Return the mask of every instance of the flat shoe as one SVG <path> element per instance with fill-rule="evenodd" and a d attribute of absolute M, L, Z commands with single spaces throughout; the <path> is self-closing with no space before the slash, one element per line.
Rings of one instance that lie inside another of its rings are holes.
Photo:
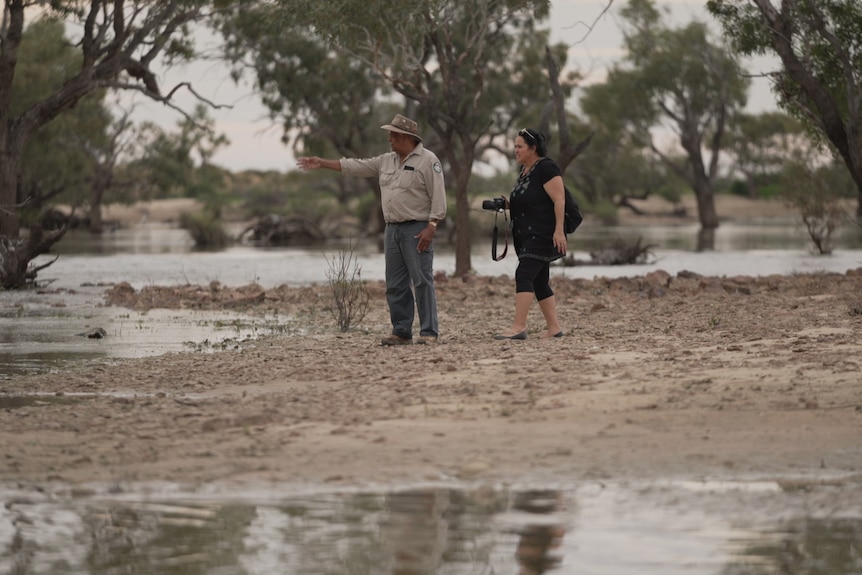
<path fill-rule="evenodd" d="M 495 335 L 494 338 L 496 340 L 525 340 L 527 336 L 526 332 L 523 331 L 516 334 L 510 336 L 502 335 Z"/>
<path fill-rule="evenodd" d="M 564 336 L 564 332 L 562 331 L 561 331 L 551 336 L 555 338 L 560 338 Z"/>

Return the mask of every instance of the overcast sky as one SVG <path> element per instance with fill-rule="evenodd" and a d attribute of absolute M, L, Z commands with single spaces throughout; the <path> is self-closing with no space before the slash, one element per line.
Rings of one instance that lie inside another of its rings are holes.
<path fill-rule="evenodd" d="M 163 92 L 182 81 L 189 81 L 201 95 L 213 102 L 231 107 L 209 112 L 216 120 L 217 131 L 227 135 L 231 143 L 214 156 L 213 162 L 232 171 L 252 169 L 285 171 L 295 169 L 295 162 L 288 147 L 281 142 L 281 128 L 272 125 L 250 84 L 237 86 L 229 77 L 227 65 L 214 63 L 198 63 L 188 66 L 178 67 L 162 75 Z M 618 13 L 626 1 L 618 0 L 606 11 L 609 0 L 557 0 L 552 3 L 551 29 L 553 42 L 561 41 L 570 44 L 569 65 L 580 69 L 588 83 L 604 81 L 606 66 L 620 59 L 623 53 Z M 682 25 L 694 19 L 712 22 L 703 0 L 659 0 L 657 4 L 670 10 L 673 24 Z M 162 105 L 138 99 L 135 116 L 138 120 L 147 119 L 171 129 L 180 119 L 178 113 Z M 750 97 L 749 110 L 757 112 L 775 108 L 775 101 L 764 81 L 755 81 Z M 190 111 L 194 105 L 193 97 L 179 97 L 177 102 Z M 750 72 L 762 72 L 765 65 L 761 62 L 759 70 L 755 64 L 747 64 Z M 385 151 L 385 140 L 381 140 L 381 152 Z"/>

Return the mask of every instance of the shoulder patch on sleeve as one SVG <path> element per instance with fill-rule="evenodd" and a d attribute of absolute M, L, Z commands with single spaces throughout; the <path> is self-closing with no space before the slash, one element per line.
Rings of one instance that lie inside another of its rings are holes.
<path fill-rule="evenodd" d="M 440 163 L 441 162 L 434 162 L 433 166 L 433 170 L 438 173 L 441 173 L 442 171 L 442 167 Z"/>

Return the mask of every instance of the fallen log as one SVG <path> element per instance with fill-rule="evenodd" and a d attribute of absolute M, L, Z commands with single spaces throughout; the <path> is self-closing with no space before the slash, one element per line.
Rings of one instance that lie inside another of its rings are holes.
<path fill-rule="evenodd" d="M 630 265 L 647 263 L 655 245 L 643 244 L 643 240 L 639 237 L 635 242 L 629 243 L 619 237 L 609 245 L 595 251 L 590 251 L 590 260 L 577 260 L 573 254 L 565 256 L 560 260 L 558 265 L 566 267 L 596 265 L 606 266 L 611 265 Z"/>
<path fill-rule="evenodd" d="M 274 214 L 269 214 L 262 217 L 256 222 L 245 228 L 238 236 L 237 240 L 241 241 L 248 235 L 250 240 L 259 245 L 278 246 L 300 243 L 318 242 L 325 239 L 325 235 L 317 224 L 304 217 L 285 217 Z"/>

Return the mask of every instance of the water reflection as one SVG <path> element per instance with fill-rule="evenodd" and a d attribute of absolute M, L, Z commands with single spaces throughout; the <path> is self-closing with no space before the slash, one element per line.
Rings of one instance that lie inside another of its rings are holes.
<path fill-rule="evenodd" d="M 195 253 L 195 246 L 187 231 L 167 224 L 150 224 L 114 230 L 100 236 L 91 234 L 85 230 L 70 230 L 52 250 L 60 255 L 165 254 Z M 802 226 L 792 220 L 786 221 L 770 220 L 743 224 L 725 222 L 716 230 L 715 251 L 731 251 L 787 249 L 808 250 L 811 246 L 810 240 Z M 583 226 L 572 239 L 572 243 L 588 249 L 607 244 L 610 239 L 621 238 L 633 241 L 641 237 L 644 243 L 661 249 L 695 251 L 700 224 L 680 224 L 675 225 L 623 226 Z M 862 249 L 862 228 L 849 223 L 838 230 L 832 240 L 837 250 Z M 485 233 L 479 229 L 472 239 L 473 246 L 482 251 L 489 239 L 493 224 L 490 220 Z M 441 242 L 440 248 L 446 251 L 447 245 Z M 376 242 L 370 239 L 367 244 L 376 246 Z"/>
<path fill-rule="evenodd" d="M 449 506 L 449 492 L 437 489 L 419 490 L 393 493 L 386 496 L 386 514 L 380 525 L 380 536 L 386 547 L 387 563 L 391 564 L 390 572 L 394 575 L 430 575 L 436 572 L 438 566 L 442 564 L 449 534 L 448 523 L 445 516 Z"/>
<path fill-rule="evenodd" d="M 743 224 L 723 223 L 715 232 L 715 251 L 781 250 L 811 250 L 813 245 L 800 223 L 767 221 Z M 697 238 L 700 228 L 698 224 L 679 225 L 631 226 L 594 227 L 581 236 L 580 230 L 574 240 L 584 246 L 595 246 L 606 245 L 615 238 L 622 238 L 632 243 L 640 237 L 643 243 L 664 250 L 696 251 L 697 247 Z M 862 249 L 862 229 L 858 225 L 848 224 L 837 231 L 832 239 L 835 250 Z"/>
<path fill-rule="evenodd" d="M 106 232 L 101 235 L 94 235 L 85 230 L 71 230 L 66 233 L 61 241 L 52 248 L 52 252 L 63 255 L 82 254 L 106 255 L 122 253 L 129 254 L 156 254 L 189 253 L 194 251 L 194 242 L 186 230 L 165 224 L 154 224 L 150 225 L 139 225 L 132 228 L 122 228 Z"/>
<path fill-rule="evenodd" d="M 528 521 L 521 528 L 515 555 L 520 567 L 519 575 L 540 575 L 557 567 L 562 560 L 557 552 L 565 532 L 564 523 L 554 519 L 553 514 L 561 510 L 563 500 L 561 492 L 550 490 L 536 490 L 517 494 L 514 500 L 514 509 L 539 516 L 549 516 L 550 522 L 532 523 Z"/>
<path fill-rule="evenodd" d="M 724 497 L 722 510 L 704 510 L 700 494 L 679 486 L 666 499 L 651 496 L 649 486 L 602 485 L 576 489 L 537 489 L 526 491 L 484 488 L 426 487 L 386 493 L 340 493 L 285 497 L 262 497 L 251 490 L 242 497 L 202 495 L 151 497 L 118 494 L 82 495 L 6 492 L 0 514 L 0 572 L 20 575 L 63 574 L 102 575 L 121 573 L 178 575 L 363 574 L 420 575 L 482 573 L 530 575 L 542 573 L 667 575 L 676 573 L 720 575 L 764 575 L 768 573 L 849 575 L 859 573 L 862 565 L 862 516 L 835 518 L 818 516 L 795 494 L 763 491 L 743 505 L 732 491 L 709 493 L 705 497 Z M 769 519 L 771 506 L 788 504 L 794 515 L 780 519 Z"/>
<path fill-rule="evenodd" d="M 721 571 L 721 575 L 769 575 L 775 573 L 786 575 L 838 575 L 862 573 L 862 521 L 844 519 L 828 520 L 803 520 L 791 522 L 779 531 L 764 533 L 764 542 L 753 542 L 742 552 L 743 558 L 727 566 Z"/>

